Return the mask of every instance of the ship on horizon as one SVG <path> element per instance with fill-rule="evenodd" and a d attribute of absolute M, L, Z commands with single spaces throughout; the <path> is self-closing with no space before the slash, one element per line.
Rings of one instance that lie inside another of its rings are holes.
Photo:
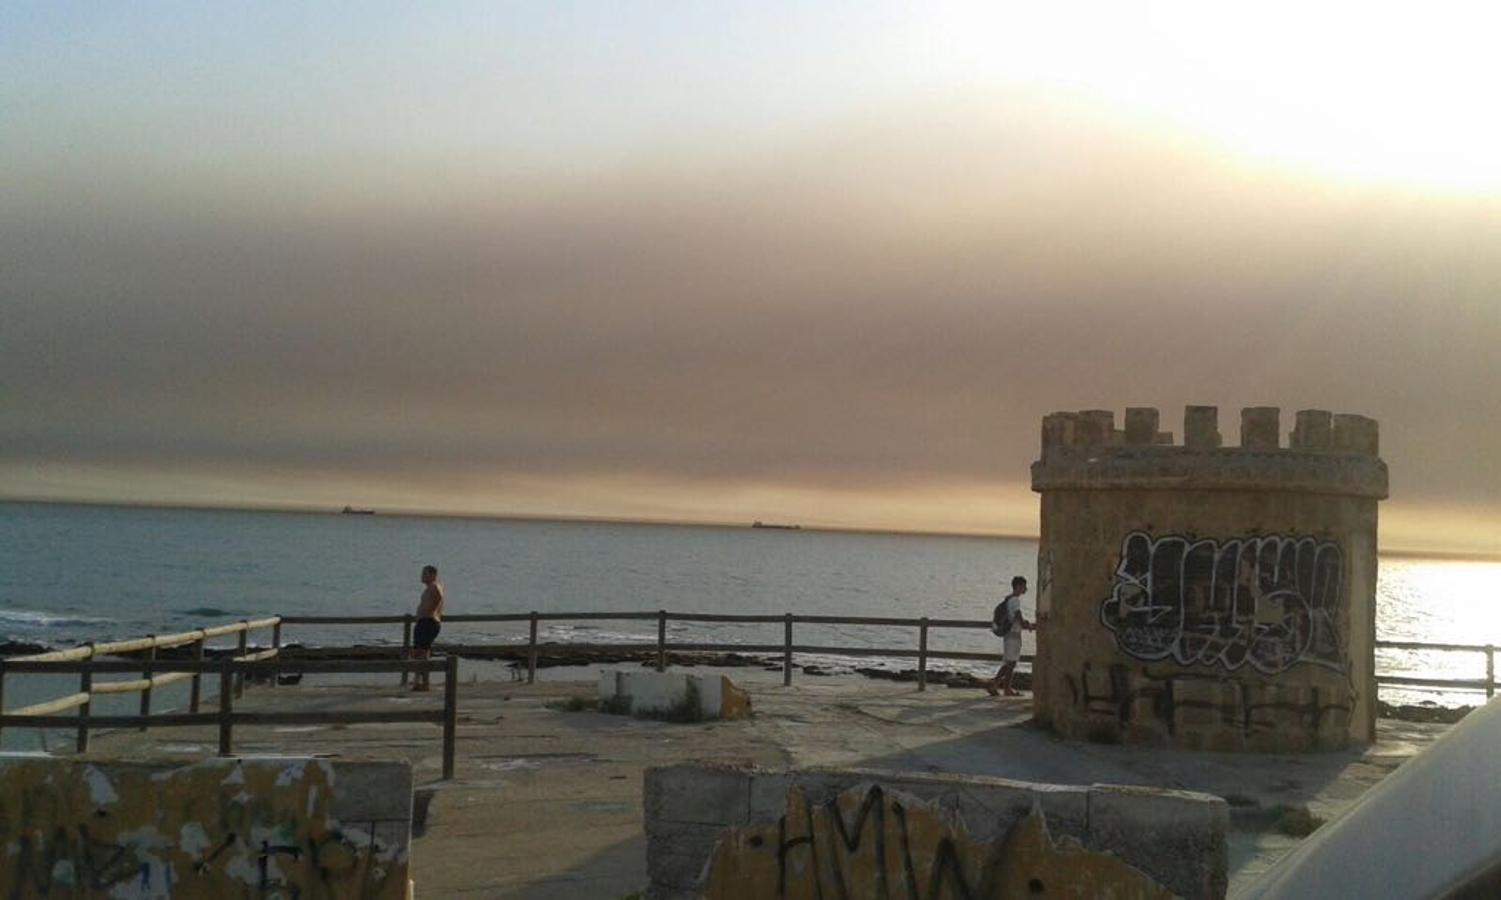
<path fill-rule="evenodd" d="M 750 527 L 760 529 L 793 530 L 801 530 L 801 525 L 795 524 L 768 523 L 760 520 L 755 520 Z"/>
<path fill-rule="evenodd" d="M 357 508 L 347 505 L 341 510 L 341 514 L 348 515 L 375 515 L 375 509 L 367 509 Z"/>

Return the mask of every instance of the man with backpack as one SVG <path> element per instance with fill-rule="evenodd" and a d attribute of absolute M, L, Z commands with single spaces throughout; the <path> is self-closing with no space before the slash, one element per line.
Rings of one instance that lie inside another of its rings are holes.
<path fill-rule="evenodd" d="M 1035 625 L 1026 621 L 1021 611 L 1021 598 L 1027 591 L 1027 581 L 1022 575 L 1012 578 L 1012 591 L 995 608 L 993 615 L 992 631 L 1003 639 L 1003 663 L 994 679 L 985 683 L 985 689 L 992 697 L 1004 692 L 1004 696 L 1017 696 L 1021 693 L 1013 689 L 1012 681 L 1016 665 L 1020 658 L 1022 642 L 1021 630 L 1035 630 Z"/>

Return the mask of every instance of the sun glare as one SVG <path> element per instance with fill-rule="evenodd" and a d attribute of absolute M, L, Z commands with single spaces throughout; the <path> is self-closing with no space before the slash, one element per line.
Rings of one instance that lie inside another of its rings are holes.
<path fill-rule="evenodd" d="M 1005 4 L 957 2 L 940 5 L 933 15 L 935 55 L 984 83 L 1065 93 L 1218 145 L 1235 154 L 1322 175 L 1461 191 L 1501 191 L 1501 119 L 1489 112 L 1495 87 L 1501 80 L 1501 57 L 1489 45 L 1501 24 L 1501 6 L 1473 3 L 1383 5 L 1351 2 L 1230 5 L 1177 2 L 1144 4 Z"/>

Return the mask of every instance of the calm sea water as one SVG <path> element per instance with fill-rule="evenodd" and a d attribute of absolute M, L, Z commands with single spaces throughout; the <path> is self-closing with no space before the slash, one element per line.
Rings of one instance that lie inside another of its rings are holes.
<path fill-rule="evenodd" d="M 986 618 L 1014 573 L 1035 581 L 1036 543 L 1024 540 L 722 528 L 130 508 L 0 503 L 0 638 L 57 644 L 178 631 L 269 614 L 392 614 L 414 608 L 421 565 L 439 565 L 452 612 L 651 610 Z M 1378 594 L 1378 632 L 1382 638 L 1455 643 L 1501 643 L 1501 564 L 1391 558 L 1382 562 Z M 1479 655 L 1382 652 L 1377 665 L 1385 671 L 1421 671 L 1443 677 L 1479 677 L 1485 669 Z M 897 630 L 846 626 L 798 626 L 799 643 L 887 646 L 913 644 L 916 637 Z M 763 643 L 781 641 L 781 626 L 671 624 L 671 638 Z M 396 626 L 323 627 L 288 627 L 285 640 L 306 642 L 399 642 Z M 545 626 L 545 637 L 654 640 L 655 622 Z M 935 631 L 932 648 L 995 651 L 995 640 L 983 631 Z M 459 640 L 524 637 L 524 626 L 449 624 L 443 636 Z M 1474 702 L 1475 694 L 1384 694 L 1390 699 Z M 910 659 L 860 663 L 910 668 Z"/>

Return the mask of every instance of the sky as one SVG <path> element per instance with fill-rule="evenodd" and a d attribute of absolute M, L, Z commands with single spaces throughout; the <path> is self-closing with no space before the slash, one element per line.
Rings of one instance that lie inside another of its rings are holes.
<path fill-rule="evenodd" d="M 1483 3 L 1383 4 L 763 3 L 8 3 L 0 8 L 0 498 L 391 510 L 1036 534 L 1038 510 L 1028 479 L 1044 414 L 1057 410 L 1156 406 L 1179 436 L 1183 404 L 1217 405 L 1227 441 L 1236 441 L 1240 406 L 1317 408 L 1378 418 L 1393 496 L 1381 506 L 1381 543 L 1389 549 L 1501 552 L 1501 121 L 1493 113 L 1501 12 Z"/>

